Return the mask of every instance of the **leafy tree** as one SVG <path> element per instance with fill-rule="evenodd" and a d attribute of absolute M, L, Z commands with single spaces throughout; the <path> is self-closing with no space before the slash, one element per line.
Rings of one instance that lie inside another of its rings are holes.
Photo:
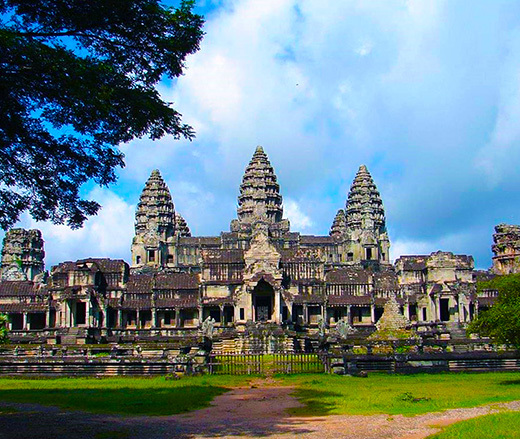
<path fill-rule="evenodd" d="M 4 314 L 0 314 L 0 344 L 2 343 L 6 343 L 8 340 L 8 319 L 7 315 Z"/>
<path fill-rule="evenodd" d="M 192 140 L 194 133 L 192 128 L 181 122 L 181 115 L 162 100 L 155 87 L 161 79 L 178 77 L 182 74 L 186 57 L 198 50 L 203 34 L 203 17 L 193 13 L 193 1 L 182 1 L 177 9 L 164 7 L 158 0 L 0 0 L 0 227 L 5 229 L 13 225 L 26 210 L 37 220 L 51 220 L 56 224 L 66 223 L 72 227 L 80 227 L 88 216 L 96 214 L 100 207 L 95 201 L 82 199 L 79 194 L 80 185 L 91 180 L 103 187 L 115 181 L 115 170 L 125 165 L 118 144 L 145 136 L 157 139 L 167 134 Z"/>
<path fill-rule="evenodd" d="M 483 336 L 487 336 L 499 343 L 511 344 L 520 349 L 520 274 L 511 274 L 513 275 L 498 276 L 490 281 L 480 282 L 477 286 L 479 290 L 486 289 L 496 289 L 499 293 L 496 303 L 488 310 L 481 312 L 475 320 L 471 322 L 468 328 L 468 333 L 477 333 Z"/>

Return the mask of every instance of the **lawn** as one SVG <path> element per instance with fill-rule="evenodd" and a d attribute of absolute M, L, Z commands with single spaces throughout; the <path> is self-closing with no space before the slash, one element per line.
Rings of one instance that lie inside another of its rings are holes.
<path fill-rule="evenodd" d="M 429 439 L 480 439 L 484 437 L 496 439 L 520 439 L 520 412 L 507 412 L 483 416 L 465 421 L 459 422 L 447 427 L 440 433 L 430 436 Z"/>
<path fill-rule="evenodd" d="M 320 374 L 308 374 L 285 376 L 278 376 L 273 385 L 295 385 L 295 395 L 305 406 L 291 410 L 294 415 L 309 416 L 336 414 L 361 414 L 366 415 L 382 413 L 392 415 L 398 414 L 413 415 L 462 407 L 471 407 L 493 403 L 520 400 L 520 373 L 492 373 L 422 374 L 402 376 L 373 373 L 366 378 Z M 211 376 L 185 377 L 179 380 L 167 380 L 163 377 L 145 378 L 125 377 L 96 379 L 92 378 L 26 379 L 0 379 L 0 401 L 34 403 L 58 406 L 65 409 L 129 415 L 171 415 L 205 407 L 215 397 L 235 386 L 246 384 L 252 377 L 219 375 Z"/>
<path fill-rule="evenodd" d="M 91 412 L 130 415 L 170 415 L 194 410 L 208 406 L 213 398 L 226 392 L 228 388 L 247 383 L 248 377 L 218 376 L 207 376 L 203 377 L 193 377 L 176 380 L 167 380 L 163 377 L 147 378 L 124 377 L 112 378 L 69 378 L 47 379 L 26 379 L 6 378 L 0 379 L 0 401 L 5 402 L 36 403 L 55 406 L 71 410 L 82 410 Z"/>
<path fill-rule="evenodd" d="M 382 413 L 392 415 L 396 414 L 413 415 L 462 407 L 473 407 L 486 404 L 516 400 L 520 400 L 520 373 L 470 373 L 396 375 L 378 374 L 374 373 L 365 378 L 345 376 L 325 375 L 295 375 L 284 378 L 284 384 L 291 384 L 296 386 L 295 396 L 303 403 L 305 407 L 293 409 L 291 413 L 302 416 L 337 414 L 355 414 L 366 415 Z"/>

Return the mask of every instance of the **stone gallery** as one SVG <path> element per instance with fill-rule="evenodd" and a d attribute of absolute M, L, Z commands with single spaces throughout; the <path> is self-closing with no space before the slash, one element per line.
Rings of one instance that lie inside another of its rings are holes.
<path fill-rule="evenodd" d="M 44 241 L 39 230 L 13 229 L 7 232 L 3 243 L 0 290 L 0 312 L 9 315 L 10 335 L 19 340 L 38 340 L 50 343 L 71 342 L 114 342 L 138 340 L 161 340 L 198 334 L 206 321 L 217 334 L 244 332 L 251 325 L 274 325 L 297 332 L 316 333 L 323 327 L 345 326 L 350 331 L 368 335 L 373 331 L 389 298 L 396 301 L 404 318 L 417 329 L 440 325 L 449 332 L 459 330 L 482 309 L 492 304 L 495 292 L 476 293 L 476 278 L 492 273 L 475 271 L 473 257 L 438 251 L 429 255 L 402 256 L 392 265 L 389 255 L 390 244 L 381 197 L 366 166 L 360 166 L 349 191 L 344 208 L 338 210 L 327 236 L 304 235 L 291 230 L 289 221 L 283 218 L 282 194 L 273 168 L 262 147 L 257 147 L 240 183 L 237 214 L 228 231 L 212 237 L 192 237 L 187 221 L 175 209 L 170 191 L 158 170 L 154 170 L 145 184 L 136 210 L 135 235 L 131 244 L 132 261 L 93 258 L 62 262 L 46 273 L 44 265 Z M 495 231 L 495 273 L 511 272 L 518 265 L 518 227 L 500 225 Z"/>

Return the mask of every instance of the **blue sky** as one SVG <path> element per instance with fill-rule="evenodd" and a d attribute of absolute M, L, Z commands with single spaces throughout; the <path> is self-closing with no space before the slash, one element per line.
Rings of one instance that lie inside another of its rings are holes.
<path fill-rule="evenodd" d="M 165 139 L 155 142 L 144 139 L 122 146 L 128 166 L 119 172 L 119 182 L 108 189 L 88 187 L 84 192 L 103 203 L 103 211 L 78 231 L 47 224 L 37 224 L 25 216 L 19 225 L 43 229 L 49 266 L 63 260 L 94 256 L 129 259 L 135 208 L 141 189 L 152 169 L 159 167 L 171 190 L 176 207 L 196 235 L 218 235 L 236 215 L 236 197 L 243 172 L 257 144 L 263 145 L 278 175 L 287 215 L 294 230 L 307 234 L 327 234 L 337 209 L 344 207 L 348 189 L 360 164 L 367 164 L 382 195 L 392 247 L 392 257 L 442 250 L 474 255 L 478 268 L 488 268 L 491 263 L 491 240 L 495 223 L 520 223 L 520 44 L 520 1 L 345 0 L 340 2 L 317 0 L 205 0 L 196 6 L 207 18 L 201 51 L 188 59 L 186 74 L 173 83 L 160 84 L 160 91 L 198 132 L 194 142 Z"/>

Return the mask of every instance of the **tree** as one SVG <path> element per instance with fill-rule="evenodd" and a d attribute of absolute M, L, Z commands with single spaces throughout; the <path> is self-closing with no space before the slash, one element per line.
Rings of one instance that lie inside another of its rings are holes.
<path fill-rule="evenodd" d="M 510 344 L 520 349 L 520 274 L 512 274 L 514 275 L 498 276 L 490 281 L 480 282 L 477 286 L 479 290 L 486 289 L 494 289 L 498 290 L 498 297 L 496 303 L 488 310 L 481 312 L 478 316 L 468 327 L 468 333 L 476 333 L 482 336 L 490 337 L 498 343 Z"/>
<path fill-rule="evenodd" d="M 181 115 L 162 99 L 155 87 L 161 79 L 178 77 L 183 73 L 185 58 L 198 50 L 203 34 L 203 17 L 193 13 L 193 1 L 182 1 L 177 9 L 165 7 L 155 0 L 0 0 L 0 227 L 5 229 L 13 225 L 26 210 L 37 220 L 50 220 L 58 224 L 65 223 L 74 228 L 81 227 L 87 216 L 96 214 L 100 207 L 95 201 L 82 199 L 78 191 L 82 184 L 91 180 L 104 187 L 116 180 L 115 169 L 124 166 L 123 155 L 117 147 L 122 143 L 145 136 L 156 139 L 168 134 L 177 139 L 183 137 L 191 140 L 194 136 L 193 128 L 181 122 Z"/>
<path fill-rule="evenodd" d="M 4 314 L 0 314 L 0 344 L 5 343 L 8 341 L 8 319 L 7 315 Z"/>

